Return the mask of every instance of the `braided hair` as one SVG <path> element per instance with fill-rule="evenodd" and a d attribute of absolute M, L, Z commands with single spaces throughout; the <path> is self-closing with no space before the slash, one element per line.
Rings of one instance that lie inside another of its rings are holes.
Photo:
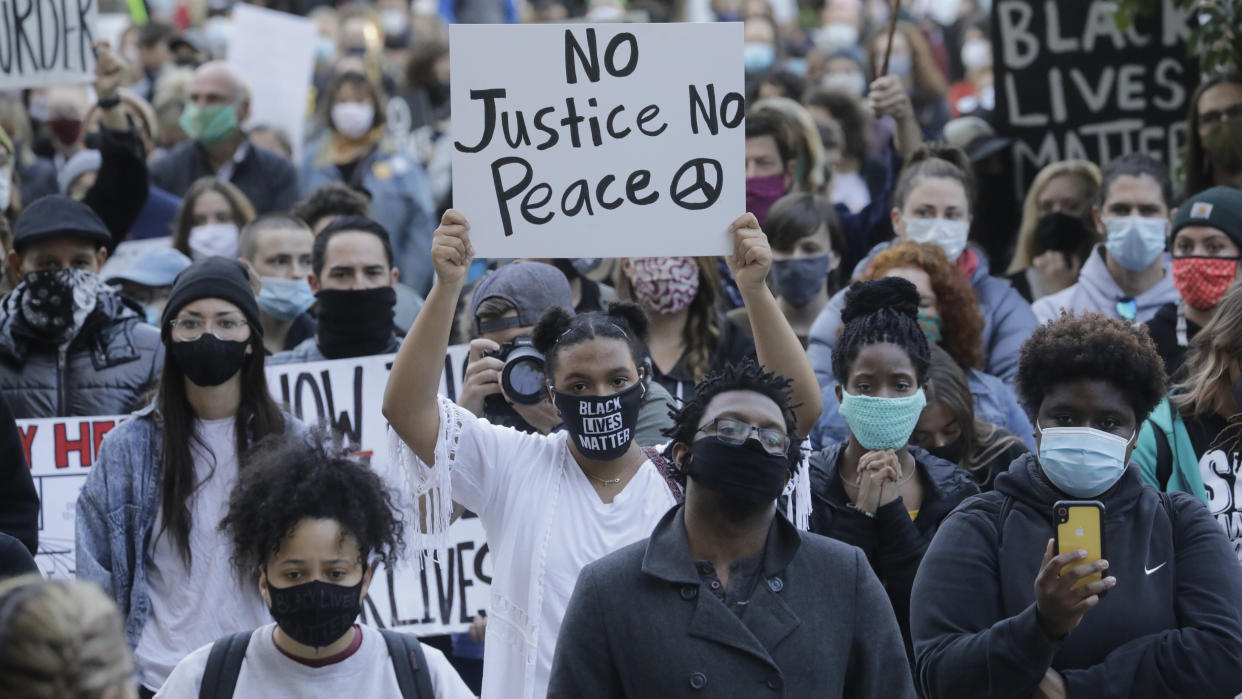
<path fill-rule="evenodd" d="M 644 310 L 636 303 L 625 301 L 610 303 L 607 310 L 602 312 L 597 311 L 574 315 L 559 306 L 554 306 L 545 311 L 532 330 L 531 336 L 532 346 L 545 356 L 545 376 L 552 382 L 559 355 L 563 349 L 594 339 L 601 338 L 616 339 L 626 344 L 636 367 L 643 367 L 647 360 L 648 319 Z"/>
<path fill-rule="evenodd" d="M 931 359 L 929 344 L 917 321 L 919 297 L 916 287 L 906 279 L 895 277 L 886 277 L 881 279 L 856 282 L 847 289 L 842 317 L 842 329 L 832 355 L 834 377 L 842 387 L 846 386 L 852 364 L 864 347 L 874 344 L 890 343 L 905 349 L 913 366 L 919 386 L 926 384 Z"/>

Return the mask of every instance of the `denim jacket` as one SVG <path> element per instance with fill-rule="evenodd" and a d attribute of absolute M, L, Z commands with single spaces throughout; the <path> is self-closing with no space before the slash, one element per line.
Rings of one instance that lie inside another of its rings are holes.
<path fill-rule="evenodd" d="M 162 442 L 162 421 L 152 403 L 107 433 L 78 498 L 76 508 L 76 578 L 98 583 L 116 601 L 125 620 L 125 631 L 131 650 L 136 648 L 150 610 L 146 573 L 150 540 L 160 501 L 160 450 Z M 285 412 L 286 432 L 293 435 L 304 435 L 307 429 L 294 417 Z"/>

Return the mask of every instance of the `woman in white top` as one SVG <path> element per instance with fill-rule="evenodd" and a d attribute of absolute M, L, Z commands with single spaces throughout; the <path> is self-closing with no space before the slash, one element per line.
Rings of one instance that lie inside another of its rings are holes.
<path fill-rule="evenodd" d="M 206 644 L 180 662 L 156 696 L 172 699 L 200 697 L 208 674 L 215 680 L 216 698 L 265 699 L 277 697 L 349 697 L 389 699 L 403 698 L 396 667 L 411 669 L 409 685 L 418 690 L 419 699 L 474 699 L 470 691 L 440 651 L 420 644 L 415 638 L 356 623 L 377 563 L 393 564 L 403 549 L 403 523 L 395 514 L 392 497 L 376 472 L 344 454 L 328 452 L 322 444 L 278 439 L 254 455 L 232 495 L 221 528 L 231 541 L 237 576 L 253 580 L 276 621 L 216 642 L 228 648 L 230 643 L 243 658 L 235 674 L 223 670 L 228 662 L 208 670 L 213 644 Z M 411 663 L 410 652 L 423 657 Z"/>
<path fill-rule="evenodd" d="M 213 256 L 193 264 L 177 275 L 160 324 L 166 355 L 156 401 L 108 433 L 76 503 L 76 576 L 101 585 L 117 603 L 125 619 L 126 635 L 137 662 L 142 696 L 151 696 L 186 653 L 220 636 L 268 622 L 271 618 L 253 586 L 244 585 L 228 566 L 231 547 L 217 528 L 250 445 L 269 435 L 304 431 L 300 423 L 280 410 L 267 391 L 259 307 L 246 269 L 236 260 Z"/>
<path fill-rule="evenodd" d="M 632 438 L 639 403 L 650 376 L 645 360 L 646 316 L 632 304 L 613 305 L 608 312 L 571 317 L 550 309 L 535 327 L 532 340 L 545 355 L 548 395 L 561 414 L 566 429 L 544 436 L 493 426 L 436 394 L 456 305 L 473 253 L 465 217 L 450 209 L 435 232 L 432 253 L 437 279 L 393 366 L 384 399 L 384 413 L 400 440 L 395 455 L 412 476 L 419 505 L 415 518 L 441 548 L 455 501 L 480 516 L 494 559 L 482 697 L 531 699 L 545 695 L 558 630 L 579 571 L 589 562 L 646 537 L 680 495 Z M 772 259 L 767 240 L 753 216 L 747 213 L 729 227 L 735 246 L 729 264 L 751 316 L 758 358 L 776 371 L 794 378 L 794 403 L 800 403 L 798 422 L 809 428 L 818 416 L 821 399 L 808 359 L 764 282 Z"/>

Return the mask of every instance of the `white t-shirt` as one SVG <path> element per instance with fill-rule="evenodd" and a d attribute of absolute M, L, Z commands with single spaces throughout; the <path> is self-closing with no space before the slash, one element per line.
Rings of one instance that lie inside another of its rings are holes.
<path fill-rule="evenodd" d="M 658 520 L 676 503 L 670 488 L 654 465 L 647 460 L 610 504 L 603 503 L 570 453 L 564 431 L 547 436 L 528 434 L 488 423 L 440 397 L 441 430 L 436 447 L 436 466 L 430 469 L 401 444 L 396 462 L 407 464 L 414 478 L 422 484 L 439 483 L 443 467 L 449 467 L 451 498 L 480 516 L 493 557 L 493 578 L 489 607 L 482 696 L 489 699 L 540 699 L 546 695 L 557 634 L 579 572 L 588 563 L 649 536 Z"/>
<path fill-rule="evenodd" d="M 376 629 L 361 624 L 362 642 L 357 651 L 342 661 L 321 667 L 310 667 L 288 657 L 277 648 L 273 639 L 275 623 L 260 627 L 253 632 L 243 660 L 234 694 L 235 699 L 303 699 L 310 697 L 399 699 L 400 694 L 390 655 L 383 638 Z M 210 643 L 193 652 L 178 664 L 156 696 L 162 699 L 191 699 L 198 696 L 211 648 Z M 436 699 L 473 699 L 473 695 L 441 652 L 424 644 L 422 648 Z"/>
<path fill-rule="evenodd" d="M 142 684 L 149 689 L 159 688 L 178 662 L 192 650 L 227 635 L 273 621 L 260 596 L 256 580 L 242 578 L 231 565 L 232 546 L 218 525 L 227 513 L 229 495 L 239 479 L 233 418 L 196 421 L 196 432 L 202 443 L 193 439 L 191 449 L 196 481 L 202 484 L 189 498 L 191 567 L 186 566 L 169 533 L 160 534 L 163 525 L 162 506 L 155 519 L 146 567 L 150 610 L 135 652 Z"/>

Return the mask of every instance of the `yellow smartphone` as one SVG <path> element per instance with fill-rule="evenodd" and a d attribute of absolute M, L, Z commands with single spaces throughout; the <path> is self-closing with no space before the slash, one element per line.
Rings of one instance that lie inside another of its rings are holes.
<path fill-rule="evenodd" d="M 1062 575 L 1076 567 L 1097 561 L 1105 558 L 1103 522 L 1104 518 L 1104 505 L 1098 501 L 1061 500 L 1054 503 L 1054 514 L 1056 526 L 1056 554 L 1082 549 L 1088 553 L 1086 559 L 1062 568 Z M 1078 588 L 1101 579 L 1102 573 L 1097 572 L 1078 581 L 1072 588 Z"/>

